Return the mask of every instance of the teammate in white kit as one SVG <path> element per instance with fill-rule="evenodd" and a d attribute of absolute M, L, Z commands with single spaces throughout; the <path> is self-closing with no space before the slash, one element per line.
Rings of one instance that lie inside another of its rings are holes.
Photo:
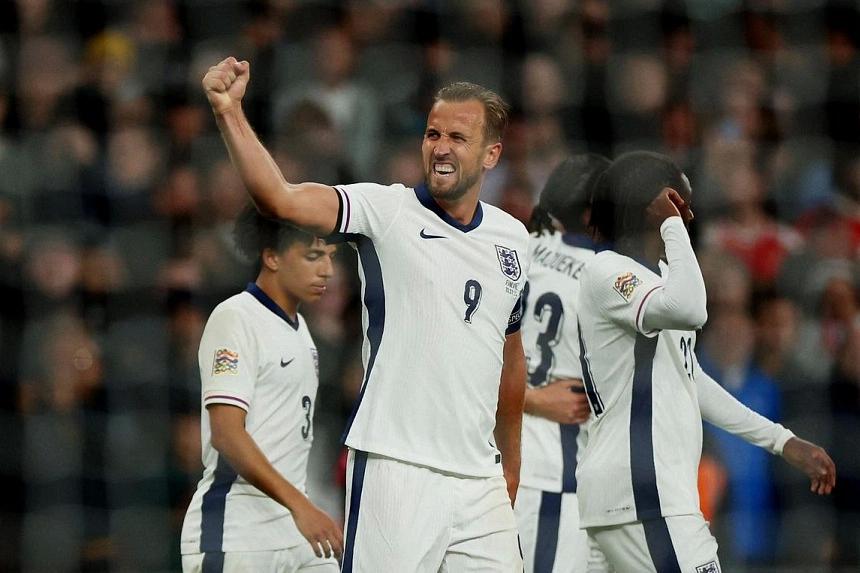
<path fill-rule="evenodd" d="M 507 114 L 504 102 L 493 92 L 472 84 L 454 84 L 441 90 L 429 114 L 422 145 L 426 184 L 415 188 L 366 184 L 333 187 L 312 183 L 287 183 L 241 112 L 241 102 L 249 77 L 249 64 L 230 58 L 211 68 L 202 82 L 234 163 L 260 210 L 320 235 L 335 234 L 353 243 L 359 252 L 362 280 L 365 378 L 345 439 L 349 448 L 346 539 L 342 570 L 371 572 L 522 571 L 513 507 L 519 480 L 519 448 L 526 365 L 519 332 L 521 290 L 526 280 L 528 235 L 523 225 L 502 211 L 478 201 L 484 174 L 498 163 Z"/>
<path fill-rule="evenodd" d="M 599 180 L 593 197 L 591 223 L 598 236 L 613 246 L 592 258 L 581 274 L 578 304 L 582 366 L 586 391 L 593 415 L 586 447 L 577 469 L 578 498 L 581 522 L 617 571 L 641 571 L 707 573 L 720 572 L 716 543 L 700 511 L 696 483 L 701 450 L 703 417 L 786 459 L 811 477 L 813 491 L 826 495 L 835 485 L 835 467 L 825 451 L 745 408 L 738 408 L 735 401 L 700 369 L 694 353 L 696 333 L 706 320 L 705 286 L 685 226 L 692 219 L 690 182 L 667 156 L 636 151 L 618 158 Z"/>
<path fill-rule="evenodd" d="M 201 433 L 205 471 L 187 511 L 181 538 L 183 572 L 255 571 L 330 573 L 338 571 L 336 557 L 342 553 L 343 536 L 340 527 L 305 496 L 308 457 L 313 437 L 313 415 L 318 383 L 317 351 L 306 325 L 297 310 L 299 303 L 317 300 L 324 292 L 331 273 L 335 247 L 292 226 L 265 219 L 250 205 L 237 221 L 235 237 L 240 251 L 259 262 L 260 270 L 255 283 L 217 306 L 207 322 L 199 348 L 199 362 L 202 385 Z"/>
<path fill-rule="evenodd" d="M 523 299 L 522 337 L 527 359 L 528 377 L 523 424 L 521 481 L 515 509 L 527 573 L 585 572 L 590 554 L 586 532 L 579 528 L 575 474 L 578 452 L 584 445 L 585 427 L 589 412 L 582 383 L 576 310 L 575 306 L 582 267 L 594 254 L 595 246 L 586 232 L 591 191 L 596 180 L 611 163 L 600 155 L 577 155 L 564 161 L 550 175 L 533 214 L 529 279 Z M 592 568 L 603 559 L 598 550 L 592 558 Z"/>

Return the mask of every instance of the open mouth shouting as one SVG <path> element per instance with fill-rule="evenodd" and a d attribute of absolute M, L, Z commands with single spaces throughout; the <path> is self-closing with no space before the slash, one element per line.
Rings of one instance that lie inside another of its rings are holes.
<path fill-rule="evenodd" d="M 455 174 L 453 173 L 456 171 L 454 165 L 450 163 L 440 162 L 435 162 L 432 167 L 434 175 L 445 177 Z"/>

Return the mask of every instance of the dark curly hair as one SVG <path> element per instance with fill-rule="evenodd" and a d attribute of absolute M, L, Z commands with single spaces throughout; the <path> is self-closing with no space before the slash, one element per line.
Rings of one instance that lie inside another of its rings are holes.
<path fill-rule="evenodd" d="M 663 189 L 667 187 L 680 191 L 685 188 L 684 176 L 680 168 L 668 156 L 656 153 L 643 151 L 635 151 L 619 156 L 599 178 L 593 190 L 589 227 L 597 240 L 614 243 L 623 251 L 628 250 L 623 246 L 624 241 L 634 240 L 647 230 L 646 208 Z"/>
<path fill-rule="evenodd" d="M 264 249 L 269 248 L 280 251 L 299 241 L 309 245 L 317 238 L 312 234 L 304 231 L 288 223 L 268 218 L 259 213 L 254 204 L 248 204 L 240 213 L 234 224 L 233 237 L 237 248 L 242 255 L 251 262 L 259 261 Z"/>
<path fill-rule="evenodd" d="M 593 189 L 600 176 L 612 164 L 609 159 L 601 155 L 590 153 L 576 155 L 563 160 L 551 173 L 542 191 L 538 202 L 533 211 L 529 226 L 530 231 L 540 233 L 554 231 L 553 218 L 559 221 L 567 232 L 583 232 L 587 229 L 582 217 L 589 207 Z"/>

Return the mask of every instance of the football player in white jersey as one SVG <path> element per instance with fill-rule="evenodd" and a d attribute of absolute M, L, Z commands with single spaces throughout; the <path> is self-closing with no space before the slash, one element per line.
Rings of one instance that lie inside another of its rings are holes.
<path fill-rule="evenodd" d="M 413 190 L 402 185 L 357 184 L 333 187 L 313 183 L 289 184 L 253 132 L 240 107 L 249 77 L 249 64 L 229 58 L 210 68 L 202 82 L 234 164 L 260 210 L 324 237 L 334 233 L 353 243 L 358 250 L 362 280 L 365 376 L 357 404 L 344 436 L 349 449 L 346 538 L 342 570 L 348 572 L 484 571 L 513 572 L 522 570 L 513 507 L 519 480 L 521 423 L 525 384 L 525 362 L 520 335 L 520 299 L 527 272 L 528 232 L 515 218 L 478 200 L 485 173 L 499 162 L 508 106 L 494 93 L 474 84 L 456 83 L 440 90 L 429 114 L 421 148 L 426 182 Z"/>
<path fill-rule="evenodd" d="M 587 233 L 588 207 L 594 183 L 611 162 L 600 155 L 584 154 L 565 159 L 550 175 L 533 213 L 529 279 L 523 299 L 522 335 L 527 361 L 528 377 L 523 424 L 521 481 L 515 509 L 523 552 L 526 573 L 585 572 L 590 554 L 586 532 L 579 528 L 575 473 L 578 450 L 584 447 L 584 424 L 590 415 L 582 381 L 575 302 L 579 288 L 579 276 L 587 260 L 594 256 L 595 246 Z M 603 561 L 598 550 L 591 562 Z"/>
<path fill-rule="evenodd" d="M 298 309 L 299 304 L 316 300 L 324 293 L 333 268 L 332 259 L 336 247 L 290 225 L 265 219 L 251 205 L 238 218 L 235 229 L 236 244 L 245 255 L 259 263 L 260 273 L 245 291 L 220 303 L 209 317 L 200 344 L 198 355 L 202 385 L 201 428 L 204 473 L 187 511 L 181 537 L 183 572 L 259 571 L 331 573 L 339 570 L 336 558 L 342 554 L 343 535 L 340 527 L 306 497 L 305 488 L 308 458 L 313 436 L 312 421 L 318 383 L 317 350 Z"/>
<path fill-rule="evenodd" d="M 599 238 L 613 246 L 592 258 L 581 273 L 578 310 L 583 378 L 592 413 L 587 443 L 576 471 L 580 522 L 616 570 L 699 573 L 720 572 L 717 546 L 698 507 L 697 473 L 701 450 L 703 417 L 782 457 L 809 475 L 813 492 L 827 495 L 835 485 L 835 466 L 825 451 L 745 408 L 739 408 L 731 397 L 700 369 L 694 353 L 697 332 L 707 319 L 704 282 L 685 227 L 692 219 L 690 182 L 668 157 L 648 152 L 634 152 L 620 156 L 601 177 L 593 194 L 591 224 Z"/>

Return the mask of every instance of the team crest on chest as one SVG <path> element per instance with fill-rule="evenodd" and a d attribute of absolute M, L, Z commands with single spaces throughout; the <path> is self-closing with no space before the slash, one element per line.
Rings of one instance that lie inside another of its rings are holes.
<path fill-rule="evenodd" d="M 521 275 L 521 268 L 517 253 L 515 250 L 504 247 L 495 244 L 498 259 L 500 263 L 502 273 L 508 278 L 514 281 L 518 280 Z"/>

